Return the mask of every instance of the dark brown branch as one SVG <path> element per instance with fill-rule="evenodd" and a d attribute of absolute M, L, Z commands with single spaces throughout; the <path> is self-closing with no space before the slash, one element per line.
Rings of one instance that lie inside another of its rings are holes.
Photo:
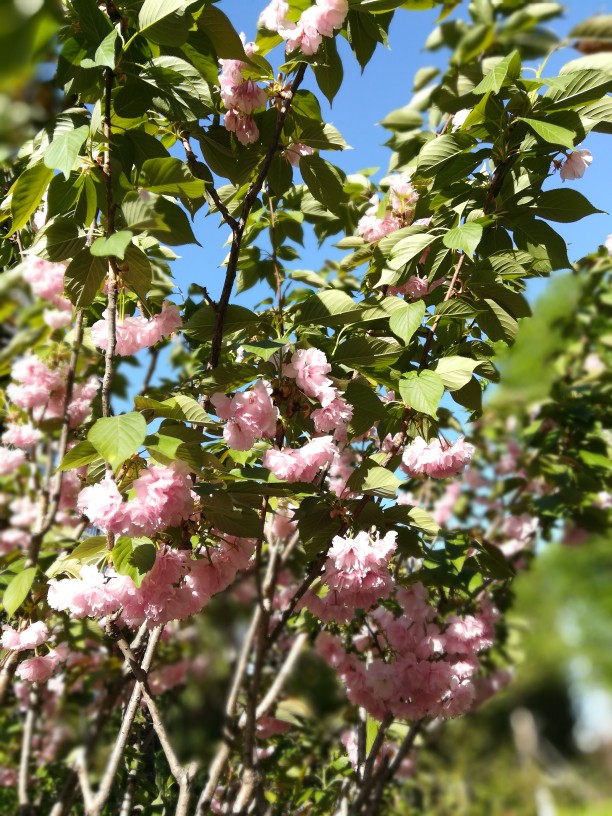
<path fill-rule="evenodd" d="M 202 166 L 192 148 L 187 131 L 183 131 L 180 136 L 181 142 L 186 154 L 187 163 L 192 174 L 197 178 L 205 182 L 205 190 L 212 200 L 225 221 L 232 230 L 237 229 L 238 223 L 221 199 L 215 187 L 211 182 L 209 177 L 201 169 Z"/>
<path fill-rule="evenodd" d="M 233 231 L 232 241 L 223 289 L 218 303 L 215 323 L 208 365 L 208 369 L 213 369 L 218 365 L 220 357 L 225 316 L 232 292 L 238 270 L 238 261 L 244 232 L 249 214 L 262 188 L 279 145 L 281 134 L 295 94 L 305 75 L 307 64 L 303 62 L 298 69 L 295 77 L 289 89 L 284 92 L 282 105 L 278 115 L 275 130 L 255 181 L 251 183 L 246 194 L 236 227 Z"/>

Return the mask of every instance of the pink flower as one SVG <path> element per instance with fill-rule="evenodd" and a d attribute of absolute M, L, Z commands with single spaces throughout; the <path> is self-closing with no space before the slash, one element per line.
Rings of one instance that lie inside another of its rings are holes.
<path fill-rule="evenodd" d="M 355 451 L 349 447 L 344 449 L 341 453 L 335 454 L 328 471 L 329 488 L 339 498 L 343 497 L 346 498 L 350 497 L 350 492 L 347 493 L 347 482 L 353 473 L 355 468 L 356 458 Z"/>
<path fill-rule="evenodd" d="M 116 340 L 115 353 L 120 356 L 130 356 L 145 348 L 150 347 L 179 329 L 182 323 L 177 305 L 164 302 L 161 314 L 154 316 L 150 321 L 141 316 L 127 316 L 122 319 L 117 318 L 115 332 Z M 108 311 L 105 311 L 101 320 L 93 324 L 90 330 L 92 342 L 100 349 L 105 350 L 108 346 Z"/>
<path fill-rule="evenodd" d="M 6 425 L 6 429 L 2 435 L 2 441 L 7 444 L 11 444 L 15 447 L 27 449 L 38 443 L 42 436 L 41 432 L 28 423 L 22 424 L 11 423 Z"/>
<path fill-rule="evenodd" d="M 439 439 L 435 439 L 428 443 L 422 437 L 417 437 L 404 451 L 402 463 L 402 469 L 411 476 L 425 475 L 435 478 L 448 478 L 457 474 L 463 470 L 470 461 L 474 452 L 474 446 L 466 442 L 463 437 L 459 437 L 454 443 L 442 445 Z"/>
<path fill-rule="evenodd" d="M 569 154 L 561 166 L 560 175 L 563 180 L 575 180 L 583 177 L 586 169 L 591 165 L 593 158 L 591 152 L 586 149 L 578 149 Z"/>
<path fill-rule="evenodd" d="M 375 215 L 366 213 L 359 221 L 357 227 L 359 233 L 367 242 L 372 243 L 401 228 L 402 224 L 400 220 L 390 214 L 386 214 L 384 218 L 379 218 Z"/>
<path fill-rule="evenodd" d="M 271 398 L 272 389 L 265 381 L 259 380 L 249 392 L 239 392 L 231 399 L 220 393 L 215 394 L 211 397 L 211 401 L 221 419 L 227 420 L 223 435 L 229 446 L 236 450 L 250 450 L 254 443 L 255 439 L 263 437 L 272 438 L 276 435 L 276 426 L 279 415 L 278 409 L 273 405 Z"/>
<path fill-rule="evenodd" d="M 236 87 L 233 92 L 224 103 L 228 109 L 231 108 L 242 114 L 250 115 L 256 110 L 263 107 L 267 104 L 268 98 L 265 90 L 261 88 L 252 80 L 246 80 Z"/>
<path fill-rule="evenodd" d="M 65 380 L 60 370 L 51 371 L 36 355 L 27 355 L 14 363 L 11 372 L 14 382 L 7 387 L 7 393 L 12 402 L 19 407 L 26 409 L 45 408 L 52 397 L 65 391 Z"/>
<path fill-rule="evenodd" d="M 331 403 L 336 397 L 337 392 L 332 383 L 325 375 L 331 371 L 331 366 L 323 352 L 315 348 L 299 349 L 292 356 L 291 363 L 285 366 L 283 372 L 287 377 L 294 377 L 299 388 L 309 397 L 318 399 L 324 405 Z"/>
<path fill-rule="evenodd" d="M 259 138 L 260 132 L 253 118 L 248 115 L 242 115 L 234 109 L 230 109 L 225 115 L 224 120 L 224 127 L 229 131 L 234 133 L 241 144 L 246 145 L 255 143 Z"/>
<path fill-rule="evenodd" d="M 271 31 L 276 31 L 285 23 L 287 15 L 289 11 L 289 4 L 284 0 L 272 0 L 260 14 L 258 22 L 258 27 Z"/>
<path fill-rule="evenodd" d="M 322 41 L 322 35 L 319 31 L 314 23 L 314 13 L 308 14 L 305 11 L 297 24 L 289 21 L 285 21 L 282 27 L 278 27 L 278 32 L 285 41 L 287 54 L 299 49 L 305 55 L 314 55 L 318 50 Z"/>
<path fill-rule="evenodd" d="M 330 436 L 314 438 L 298 449 L 284 448 L 280 450 L 274 448 L 265 452 L 263 459 L 263 465 L 270 470 L 279 479 L 290 482 L 312 482 L 320 469 L 325 466 L 329 465 L 338 451 Z"/>
<path fill-rule="evenodd" d="M 52 330 L 59 330 L 64 328 L 72 323 L 72 308 L 68 309 L 45 309 L 43 312 L 43 320 Z"/>
<path fill-rule="evenodd" d="M 398 287 L 388 286 L 387 291 L 389 295 L 405 295 L 415 299 L 419 299 L 424 297 L 433 291 L 443 283 L 443 279 L 436 280 L 430 285 L 427 279 L 413 274 L 403 285 Z"/>
<path fill-rule="evenodd" d="M 292 166 L 299 166 L 300 158 L 312 155 L 315 153 L 314 148 L 298 142 L 294 142 L 282 151 L 282 155 Z"/>
<path fill-rule="evenodd" d="M 0 476 L 4 476 L 9 475 L 25 463 L 25 453 L 21 450 L 12 450 L 6 447 L 0 446 Z"/>
<path fill-rule="evenodd" d="M 85 487 L 78 496 L 77 505 L 78 510 L 86 516 L 92 524 L 103 529 L 105 525 L 112 526 L 122 507 L 122 498 L 115 482 L 108 473 L 104 479 L 96 484 Z"/>
<path fill-rule="evenodd" d="M 325 433 L 333 431 L 334 441 L 345 442 L 347 434 L 347 428 L 351 420 L 353 413 L 353 408 L 342 396 L 336 396 L 332 401 L 328 403 L 323 407 L 313 411 L 311 416 L 317 431 Z"/>
<path fill-rule="evenodd" d="M 455 113 L 452 117 L 452 131 L 454 132 L 460 129 L 472 111 L 469 109 L 461 109 Z"/>
<path fill-rule="evenodd" d="M 36 502 L 31 500 L 27 495 L 16 498 L 8 505 L 12 513 L 11 518 L 12 526 L 28 528 L 32 527 L 36 521 L 38 514 L 38 507 Z"/>
<path fill-rule="evenodd" d="M 3 633 L 0 641 L 3 648 L 15 651 L 19 651 L 35 648 L 48 640 L 49 634 L 47 627 L 42 621 L 37 621 L 19 632 L 7 625 L 3 626 Z"/>
<path fill-rule="evenodd" d="M 26 255 L 22 265 L 22 271 L 23 277 L 36 295 L 56 305 L 63 300 L 64 284 L 64 275 L 66 267 L 64 264 L 54 264 L 33 255 Z"/>
<path fill-rule="evenodd" d="M 302 14 L 301 21 L 305 20 L 313 25 L 323 36 L 332 37 L 334 34 L 334 30 L 341 29 L 348 12 L 348 0 L 316 0 L 316 5 L 309 8 Z"/>
<path fill-rule="evenodd" d="M 69 578 L 58 580 L 54 578 L 49 581 L 47 602 L 50 607 L 59 611 L 69 610 L 72 616 L 76 618 L 91 617 L 100 617 L 116 611 L 120 607 L 120 602 L 113 591 L 118 579 L 114 579 L 99 571 L 95 566 L 86 564 L 82 566 L 79 578 Z M 131 579 L 122 577 L 120 581 L 127 581 L 131 584 Z"/>
<path fill-rule="evenodd" d="M 22 662 L 17 668 L 15 673 L 21 680 L 32 683 L 44 683 L 51 677 L 61 662 L 65 660 L 67 656 L 67 652 L 64 648 L 60 648 L 64 644 L 60 644 L 55 650 L 51 650 L 47 655 L 30 658 Z"/>
<path fill-rule="evenodd" d="M 413 186 L 407 173 L 392 177 L 389 187 L 390 199 L 391 206 L 394 211 L 402 213 L 406 217 L 411 219 L 418 199 L 418 195 Z"/>

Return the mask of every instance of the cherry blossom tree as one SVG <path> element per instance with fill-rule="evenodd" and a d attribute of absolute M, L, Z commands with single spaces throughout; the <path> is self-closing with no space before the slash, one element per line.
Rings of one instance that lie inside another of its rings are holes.
<path fill-rule="evenodd" d="M 573 545 L 609 528 L 611 480 L 607 318 L 611 261 L 606 246 L 572 266 L 561 226 L 599 212 L 578 190 L 581 177 L 596 170 L 587 135 L 612 130 L 612 64 L 606 54 L 609 18 L 593 19 L 571 33 L 578 51 L 555 77 L 546 74 L 547 57 L 559 44 L 545 22 L 562 11 L 558 4 L 482 0 L 445 19 L 459 3 L 413 0 L 271 0 L 247 43 L 218 3 L 205 0 L 70 1 L 17 7 L 2 88 L 25 82 L 28 62 L 45 59 L 55 66 L 49 121 L 24 120 L 4 146 L 0 298 L 3 317 L 0 557 L 3 615 L 0 715 L 7 738 L 0 750 L 0 803 L 8 814 L 343 814 L 406 813 L 402 791 L 433 724 L 472 712 L 511 680 L 506 621 L 515 573 L 528 567 L 538 543 L 562 536 Z M 348 147 L 344 137 L 322 117 L 319 99 L 360 92 L 345 86 L 337 42 L 343 37 L 362 68 L 386 40 L 392 17 L 438 5 L 442 16 L 425 47 L 452 49 L 448 70 L 421 69 L 411 101 L 386 116 L 390 166 L 378 183 L 369 171 L 347 174 L 325 157 Z M 529 280 L 572 269 L 577 322 L 564 325 L 569 347 L 540 393 L 517 404 L 495 401 L 495 383 L 504 381 L 509 348 L 534 319 L 524 291 Z M 215 300 L 206 246 L 185 294 L 173 282 L 174 247 L 197 243 L 192 224 L 214 218 L 229 248 Z M 301 269 L 300 248 L 319 240 L 320 270 Z M 247 309 L 234 295 L 267 288 L 268 299 Z M 343 253 L 341 261 L 325 262 L 329 241 Z"/>

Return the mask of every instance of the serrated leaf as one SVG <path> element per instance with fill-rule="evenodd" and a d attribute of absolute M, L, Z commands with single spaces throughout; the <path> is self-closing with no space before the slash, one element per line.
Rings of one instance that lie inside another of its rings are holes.
<path fill-rule="evenodd" d="M 140 32 L 150 40 L 163 45 L 180 45 L 187 39 L 188 31 L 183 12 L 190 6 L 194 4 L 193 0 L 145 0 L 139 12 L 138 21 Z"/>
<path fill-rule="evenodd" d="M 408 514 L 414 525 L 429 535 L 437 535 L 440 528 L 431 515 L 424 509 L 417 507 L 410 508 L 409 514 Z"/>
<path fill-rule="evenodd" d="M 87 563 L 94 563 L 101 560 L 108 554 L 107 547 L 107 537 L 103 535 L 97 536 L 90 536 L 76 546 L 71 552 L 69 556 L 70 560 L 78 560 Z"/>
<path fill-rule="evenodd" d="M 211 420 L 208 415 L 196 400 L 185 395 L 176 394 L 176 396 L 162 402 L 146 397 L 135 396 L 135 407 L 142 411 L 152 411 L 154 416 L 158 417 L 178 420 L 195 424 L 209 424 Z"/>
<path fill-rule="evenodd" d="M 74 257 L 85 245 L 86 237 L 79 234 L 79 228 L 73 219 L 63 218 L 57 218 L 46 224 L 37 234 L 32 249 L 37 256 L 53 262 L 59 262 Z"/>
<path fill-rule="evenodd" d="M 389 266 L 391 269 L 398 270 L 416 258 L 421 258 L 426 249 L 430 246 L 437 240 L 437 236 L 426 233 L 418 233 L 403 238 L 393 246 L 390 253 Z M 379 249 L 383 250 L 383 246 L 379 245 Z"/>
<path fill-rule="evenodd" d="M 572 150 L 574 149 L 574 142 L 576 138 L 576 134 L 572 131 L 567 129 L 544 121 L 518 117 L 528 125 L 533 132 L 547 143 L 555 145 L 560 145 Z"/>
<path fill-rule="evenodd" d="M 475 222 L 469 222 L 450 230 L 443 236 L 443 241 L 444 245 L 451 249 L 463 251 L 469 257 L 473 259 L 474 254 L 482 237 L 483 229 L 483 225 Z"/>
<path fill-rule="evenodd" d="M 12 227 L 8 235 L 10 236 L 25 225 L 41 203 L 43 196 L 53 176 L 53 170 L 40 163 L 24 171 L 17 180 L 12 191 L 11 204 Z"/>
<path fill-rule="evenodd" d="M 558 222 L 567 223 L 577 221 L 587 216 L 604 212 L 594 207 L 588 199 L 576 190 L 569 188 L 562 188 L 544 191 L 537 198 L 534 209 L 539 217 Z"/>
<path fill-rule="evenodd" d="M 122 260 L 124 259 L 127 248 L 131 242 L 133 235 L 132 231 L 126 230 L 113 233 L 109 238 L 101 237 L 95 240 L 91 246 L 90 250 L 92 255 L 96 257 L 103 257 L 114 256 Z"/>
<path fill-rule="evenodd" d="M 83 126 L 55 136 L 46 150 L 44 156 L 44 163 L 47 168 L 60 170 L 63 174 L 66 180 L 68 180 L 81 148 L 89 134 L 90 130 L 88 126 L 84 125 Z"/>
<path fill-rule="evenodd" d="M 412 371 L 405 375 L 399 382 L 399 391 L 405 403 L 418 412 L 426 414 L 436 418 L 439 404 L 444 392 L 444 384 L 440 376 L 432 371 L 427 370 L 419 372 Z"/>
<path fill-rule="evenodd" d="M 365 465 L 357 469 L 349 478 L 347 485 L 352 491 L 366 495 L 370 495 L 379 496 L 385 498 L 395 498 L 401 481 L 396 477 L 394 473 L 386 468 L 378 466 L 369 466 L 370 462 L 366 462 Z"/>
<path fill-rule="evenodd" d="M 87 440 L 84 440 L 79 442 L 67 452 L 58 466 L 57 471 L 63 471 L 73 469 L 89 464 L 99 458 L 100 454 L 91 442 Z"/>
<path fill-rule="evenodd" d="M 389 323 L 391 331 L 406 345 L 408 344 L 421 325 L 426 309 L 423 299 L 413 303 L 406 303 L 402 309 L 398 310 L 391 315 Z"/>
<path fill-rule="evenodd" d="M 498 93 L 501 89 L 504 83 L 507 78 L 514 79 L 519 78 L 521 71 L 521 61 L 519 52 L 515 50 L 502 59 L 488 72 L 480 83 L 473 90 L 473 94 L 484 94 L 488 92 Z"/>
<path fill-rule="evenodd" d="M 305 324 L 318 324 L 328 326 L 341 325 L 358 322 L 363 311 L 361 306 L 345 292 L 335 289 L 330 289 L 309 297 L 300 304 L 298 316 L 295 321 L 296 325 Z"/>
<path fill-rule="evenodd" d="M 185 325 L 183 331 L 185 335 L 199 342 L 206 342 L 212 338 L 216 322 L 217 313 L 210 305 L 206 304 L 198 309 L 191 317 Z M 265 319 L 244 307 L 236 305 L 229 305 L 226 311 L 223 325 L 225 335 L 241 330 L 246 330 L 260 323 Z"/>
<path fill-rule="evenodd" d="M 12 578 L 5 591 L 3 597 L 3 606 L 8 617 L 11 618 L 27 597 L 33 584 L 37 569 L 36 567 L 31 567 L 23 570 Z"/>
<path fill-rule="evenodd" d="M 153 543 L 146 539 L 132 539 L 121 535 L 116 541 L 112 551 L 113 566 L 119 574 L 131 577 L 136 586 L 140 587 L 144 578 L 154 565 L 157 551 Z"/>
<path fill-rule="evenodd" d="M 64 277 L 64 285 L 66 293 L 75 307 L 85 307 L 91 304 L 99 290 L 106 276 L 108 267 L 106 261 L 102 258 L 93 256 L 89 248 L 85 248 L 76 255 L 67 267 Z"/>
<path fill-rule="evenodd" d="M 403 350 L 399 345 L 367 337 L 356 337 L 346 341 L 340 345 L 333 357 L 333 361 L 351 368 L 376 368 L 387 367 L 397 360 Z"/>
<path fill-rule="evenodd" d="M 87 437 L 99 453 L 112 467 L 114 471 L 118 470 L 126 459 L 136 452 L 143 443 L 146 436 L 146 420 L 140 412 L 131 412 L 117 416 L 100 418 L 90 429 Z"/>
<path fill-rule="evenodd" d="M 303 179 L 311 194 L 331 212 L 337 212 L 344 199 L 343 186 L 345 178 L 339 169 L 318 155 L 302 157 L 300 161 L 300 170 Z"/>
<path fill-rule="evenodd" d="M 197 20 L 198 27 L 205 32 L 212 43 L 218 58 L 227 59 L 236 59 L 248 62 L 241 39 L 226 15 L 216 7 L 207 4 L 202 11 Z"/>
<path fill-rule="evenodd" d="M 258 515 L 253 509 L 233 503 L 229 495 L 217 491 L 213 496 L 201 498 L 203 516 L 222 532 L 235 536 L 260 539 L 262 535 L 262 522 Z"/>
<path fill-rule="evenodd" d="M 460 356 L 450 356 L 441 358 L 438 363 L 435 370 L 441 379 L 445 387 L 450 391 L 454 391 L 460 389 L 466 385 L 471 381 L 473 372 L 477 368 L 481 361 L 471 359 Z"/>

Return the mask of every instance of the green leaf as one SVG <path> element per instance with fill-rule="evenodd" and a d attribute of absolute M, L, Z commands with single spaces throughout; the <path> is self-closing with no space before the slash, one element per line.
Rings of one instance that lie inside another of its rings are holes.
<path fill-rule="evenodd" d="M 504 83 L 507 78 L 516 79 L 520 77 L 521 69 L 521 61 L 519 52 L 515 50 L 509 54 L 498 62 L 493 68 L 473 90 L 473 94 L 484 94 L 488 92 L 498 93 L 501 89 Z"/>
<path fill-rule="evenodd" d="M 448 356 L 440 359 L 436 367 L 435 371 L 441 379 L 445 387 L 450 391 L 454 391 L 460 389 L 466 385 L 471 381 L 473 372 L 477 368 L 481 361 L 471 359 L 459 356 Z"/>
<path fill-rule="evenodd" d="M 65 291 L 73 305 L 80 307 L 89 306 L 96 296 L 106 276 L 108 267 L 106 261 L 102 258 L 93 256 L 89 248 L 85 248 L 78 253 L 67 267 L 64 277 Z"/>
<path fill-rule="evenodd" d="M 132 192 L 125 197 L 122 208 L 127 227 L 135 233 L 148 232 L 159 240 L 172 246 L 192 243 L 199 244 L 194 235 L 186 214 L 178 205 L 161 196 L 146 191 L 140 193 Z"/>
<path fill-rule="evenodd" d="M 367 384 L 367 380 L 359 378 L 350 381 L 345 391 L 344 396 L 348 403 L 353 406 L 353 415 L 349 427 L 352 434 L 359 435 L 369 430 L 378 421 L 384 418 L 385 412 L 383 404 L 373 389 Z"/>
<path fill-rule="evenodd" d="M 131 412 L 126 414 L 98 419 L 88 432 L 87 438 L 94 446 L 98 452 L 112 467 L 115 472 L 119 469 L 125 460 L 138 450 L 143 443 L 146 436 L 146 420 L 140 412 Z"/>
<path fill-rule="evenodd" d="M 312 67 L 318 87 L 328 100 L 331 105 L 342 83 L 344 74 L 342 62 L 338 53 L 336 43 L 334 38 L 324 37 L 321 45 L 317 53 L 317 58 Z"/>
<path fill-rule="evenodd" d="M 191 317 L 184 327 L 183 331 L 186 336 L 200 342 L 205 342 L 212 339 L 216 322 L 217 313 L 209 304 L 200 307 Z M 226 311 L 223 324 L 225 335 L 242 330 L 246 331 L 263 321 L 262 317 L 244 307 L 236 305 L 229 305 Z"/>
<path fill-rule="evenodd" d="M 126 248 L 124 261 L 120 266 L 120 272 L 123 283 L 132 291 L 136 293 L 141 300 L 145 301 L 149 293 L 152 281 L 152 271 L 151 264 L 146 254 L 138 247 L 130 243 Z"/>
<path fill-rule="evenodd" d="M 88 126 L 84 125 L 80 127 L 60 134 L 54 137 L 44 155 L 44 163 L 47 168 L 60 170 L 67 181 L 78 156 L 82 146 L 89 134 L 90 130 Z"/>
<path fill-rule="evenodd" d="M 162 402 L 146 397 L 136 396 L 134 402 L 137 409 L 141 411 L 152 411 L 154 417 L 159 417 L 184 421 L 193 424 L 210 424 L 210 418 L 198 402 L 194 399 L 185 395 L 177 394 L 176 396 Z"/>
<path fill-rule="evenodd" d="M 359 370 L 363 368 L 386 368 L 396 361 L 402 352 L 402 348 L 397 344 L 392 344 L 382 340 L 365 337 L 356 337 L 346 341 L 340 345 L 333 357 L 334 362 Z"/>
<path fill-rule="evenodd" d="M 444 392 L 444 384 L 442 378 L 433 371 L 426 370 L 421 372 L 412 371 L 405 375 L 399 382 L 399 391 L 406 405 L 420 413 L 424 413 L 436 419 L 438 406 Z"/>
<path fill-rule="evenodd" d="M 405 303 L 402 308 L 391 315 L 389 324 L 392 332 L 407 346 L 421 324 L 426 310 L 425 304 L 423 300 L 419 300 L 414 303 Z"/>
<path fill-rule="evenodd" d="M 70 218 L 56 218 L 49 222 L 38 232 L 31 248 L 37 256 L 53 262 L 59 262 L 73 257 L 84 247 L 86 240 L 85 236 L 80 234 L 77 224 Z"/>
<path fill-rule="evenodd" d="M 393 246 L 391 251 L 388 265 L 392 269 L 396 270 L 400 269 L 416 258 L 420 259 L 427 248 L 437 240 L 436 236 L 426 233 L 417 233 L 403 238 Z"/>
<path fill-rule="evenodd" d="M 109 238 L 101 237 L 95 240 L 91 246 L 91 254 L 96 257 L 103 257 L 114 256 L 122 260 L 124 259 L 127 247 L 130 245 L 133 234 L 129 229 L 113 233 Z"/>
<path fill-rule="evenodd" d="M 480 241 L 483 233 L 483 225 L 475 222 L 469 222 L 450 230 L 443 236 L 443 241 L 444 245 L 451 249 L 462 251 L 472 259 Z"/>
<path fill-rule="evenodd" d="M 58 466 L 56 470 L 61 471 L 68 470 L 86 465 L 94 461 L 99 458 L 99 453 L 92 443 L 86 440 L 79 442 L 67 452 Z"/>
<path fill-rule="evenodd" d="M 347 485 L 352 491 L 369 495 L 379 496 L 385 498 L 395 498 L 399 487 L 401 483 L 394 473 L 386 468 L 378 466 L 373 466 L 367 461 L 351 475 L 347 483 Z"/>
<path fill-rule="evenodd" d="M 473 138 L 465 133 L 460 132 L 452 135 L 447 134 L 431 140 L 422 147 L 419 154 L 417 164 L 417 173 L 426 177 L 433 176 L 460 153 L 474 144 Z"/>
<path fill-rule="evenodd" d="M 397 109 L 389 113 L 380 123 L 384 128 L 401 132 L 413 130 L 421 128 L 423 123 L 422 115 L 418 111 L 413 109 L 406 105 L 405 107 Z"/>
<path fill-rule="evenodd" d="M 300 160 L 300 171 L 304 181 L 312 195 L 330 211 L 337 212 L 344 200 L 343 186 L 344 182 L 344 175 L 338 168 L 319 156 L 314 155 L 305 157 Z"/>
<path fill-rule="evenodd" d="M 222 532 L 235 536 L 262 539 L 262 522 L 258 515 L 253 509 L 233 503 L 229 495 L 218 490 L 213 496 L 201 498 L 202 510 L 204 517 Z"/>
<path fill-rule="evenodd" d="M 318 324 L 328 326 L 359 322 L 363 309 L 352 297 L 340 290 L 332 289 L 310 296 L 300 304 L 300 310 L 295 322 L 297 325 L 304 324 Z"/>
<path fill-rule="evenodd" d="M 139 12 L 138 21 L 140 32 L 150 40 L 163 45 L 180 45 L 187 39 L 188 29 L 184 12 L 190 6 L 194 5 L 193 0 L 145 0 Z"/>
<path fill-rule="evenodd" d="M 175 195 L 184 195 L 190 198 L 195 199 L 203 196 L 205 188 L 204 181 L 193 176 L 186 164 L 178 158 L 170 157 L 154 158 L 144 161 L 141 171 L 144 178 L 141 182 L 142 186 L 151 192 Z"/>
<path fill-rule="evenodd" d="M 37 569 L 36 567 L 31 567 L 23 570 L 12 578 L 5 591 L 3 597 L 3 606 L 8 617 L 11 618 L 27 597 L 32 586 Z"/>
<path fill-rule="evenodd" d="M 76 546 L 71 552 L 69 556 L 69 560 L 76 560 L 85 563 L 96 563 L 106 557 L 108 553 L 107 548 L 107 539 L 105 535 L 90 536 Z"/>
<path fill-rule="evenodd" d="M 136 586 L 140 587 L 145 576 L 152 568 L 156 559 L 156 549 L 153 543 L 147 539 L 132 539 L 121 535 L 116 541 L 112 551 L 112 557 L 113 565 L 118 573 L 132 578 Z"/>
<path fill-rule="evenodd" d="M 437 535 L 440 528 L 431 515 L 425 510 L 419 507 L 412 507 L 408 514 L 413 523 L 414 526 L 422 530 L 429 535 Z"/>
<path fill-rule="evenodd" d="M 245 53 L 243 44 L 238 34 L 227 16 L 216 7 L 207 4 L 202 11 L 197 20 L 198 27 L 205 32 L 213 45 L 218 59 L 234 59 L 249 62 L 248 58 Z"/>
<path fill-rule="evenodd" d="M 517 117 L 528 125 L 534 133 L 549 144 L 560 145 L 569 149 L 574 149 L 574 142 L 576 138 L 576 134 L 572 131 L 562 127 L 544 121 L 527 118 Z"/>
<path fill-rule="evenodd" d="M 41 203 L 44 194 L 53 176 L 53 170 L 40 163 L 24 171 L 17 180 L 12 190 L 11 205 L 12 226 L 9 235 L 13 234 L 27 224 L 28 220 Z"/>
<path fill-rule="evenodd" d="M 572 188 L 563 188 L 543 191 L 536 200 L 534 209 L 539 217 L 558 222 L 564 223 L 577 221 L 587 216 L 604 212 L 593 206 L 585 196 Z"/>

